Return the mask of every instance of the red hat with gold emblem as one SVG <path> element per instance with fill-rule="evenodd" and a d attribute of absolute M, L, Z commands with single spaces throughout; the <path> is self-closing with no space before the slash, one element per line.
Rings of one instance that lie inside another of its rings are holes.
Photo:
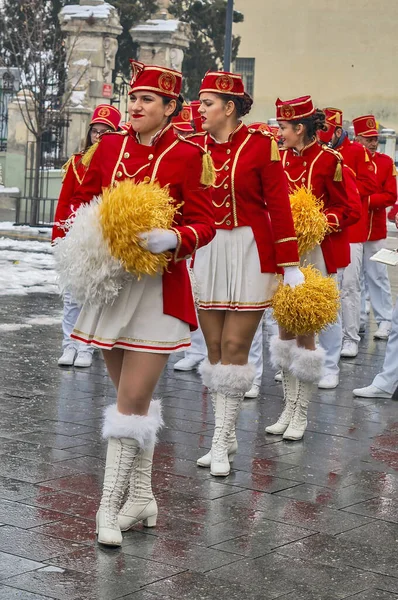
<path fill-rule="evenodd" d="M 182 109 L 178 116 L 173 117 L 171 122 L 174 128 L 180 131 L 187 132 L 193 132 L 194 130 L 191 124 L 192 118 L 192 113 L 191 108 L 188 104 L 184 104 Z"/>
<path fill-rule="evenodd" d="M 315 111 L 311 97 L 312 96 L 305 96 L 291 100 L 283 101 L 278 98 L 275 103 L 276 107 L 276 117 L 278 121 L 292 121 L 311 116 Z"/>
<path fill-rule="evenodd" d="M 138 61 L 130 59 L 132 71 L 132 77 L 130 83 L 130 89 L 129 94 L 139 91 L 150 91 L 165 97 L 176 99 L 179 97 L 182 85 L 182 73 L 178 71 L 160 66 L 152 65 L 146 65 Z"/>
<path fill-rule="evenodd" d="M 337 108 L 328 107 L 322 110 L 325 114 L 325 123 L 336 128 L 337 127 L 342 127 L 343 123 L 343 114 L 342 110 Z"/>
<path fill-rule="evenodd" d="M 378 136 L 377 124 L 374 115 L 366 115 L 362 116 L 356 118 L 352 120 L 354 131 L 356 136 L 371 137 Z"/>
<path fill-rule="evenodd" d="M 245 96 L 244 86 L 241 75 L 234 73 L 218 71 L 208 71 L 203 78 L 199 92 L 199 95 L 204 92 L 208 92 L 222 94 L 227 94 L 233 96 Z"/>
<path fill-rule="evenodd" d="M 202 122 L 202 118 L 199 112 L 200 102 L 200 100 L 193 100 L 195 101 L 191 101 L 190 105 L 192 114 L 192 120 L 193 120 L 196 132 L 201 132 L 203 131 Z"/>
<path fill-rule="evenodd" d="M 119 110 L 115 107 L 111 105 L 105 104 L 99 104 L 95 109 L 91 120 L 90 125 L 97 123 L 108 125 L 115 131 L 118 129 L 121 119 L 121 114 Z"/>
<path fill-rule="evenodd" d="M 325 124 L 327 127 L 326 131 L 321 130 L 317 131 L 317 136 L 319 140 L 323 143 L 328 144 L 332 139 L 335 131 L 337 127 L 342 128 L 343 122 L 343 114 L 342 110 L 337 108 L 328 107 L 322 110 L 325 114 Z"/>

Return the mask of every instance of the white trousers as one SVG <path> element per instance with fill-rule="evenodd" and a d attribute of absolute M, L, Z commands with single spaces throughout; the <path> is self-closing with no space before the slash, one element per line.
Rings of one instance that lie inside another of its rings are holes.
<path fill-rule="evenodd" d="M 64 349 L 69 346 L 73 347 L 78 351 L 86 351 L 92 353 L 94 352 L 94 347 L 77 341 L 70 337 L 75 325 L 81 310 L 81 306 L 76 303 L 69 292 L 65 292 L 63 296 L 63 314 L 62 327 L 63 335 L 62 348 Z"/>
<path fill-rule="evenodd" d="M 318 334 L 318 340 L 320 345 L 325 351 L 325 363 L 322 377 L 329 375 L 338 375 L 340 370 L 338 365 L 340 357 L 342 342 L 342 326 L 341 315 L 339 311 L 336 323 L 330 325 Z M 326 277 L 328 274 L 321 248 L 318 245 L 314 250 L 309 253 L 305 258 L 307 264 L 312 264 Z M 340 290 L 342 275 L 342 269 L 337 274 L 331 276 L 336 282 Z"/>
<path fill-rule="evenodd" d="M 387 344 L 385 357 L 382 370 L 373 380 L 373 385 L 389 393 L 393 394 L 398 385 L 398 300 L 397 298 L 392 316 L 392 329 Z"/>
<path fill-rule="evenodd" d="M 392 303 L 391 290 L 388 274 L 387 265 L 370 260 L 370 257 L 385 246 L 385 240 L 376 240 L 363 243 L 363 269 L 365 278 L 369 292 L 370 301 L 375 319 L 378 325 L 383 321 L 391 321 L 393 309 Z"/>
<path fill-rule="evenodd" d="M 360 339 L 359 333 L 361 310 L 361 275 L 363 260 L 363 243 L 350 243 L 350 256 L 351 262 L 343 271 L 341 294 L 341 307 L 342 317 L 343 339 L 359 343 Z"/>

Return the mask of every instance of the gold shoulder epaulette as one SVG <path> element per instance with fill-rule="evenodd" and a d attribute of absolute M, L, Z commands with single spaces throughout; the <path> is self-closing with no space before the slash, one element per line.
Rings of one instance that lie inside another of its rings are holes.
<path fill-rule="evenodd" d="M 197 148 L 201 151 L 202 155 L 202 172 L 200 180 L 201 184 L 208 187 L 213 186 L 216 180 L 216 173 L 213 161 L 209 153 L 197 143 L 177 133 L 178 140 L 189 144 Z"/>
<path fill-rule="evenodd" d="M 336 157 L 337 161 L 337 163 L 335 171 L 333 180 L 337 182 L 341 182 L 343 178 L 342 175 L 342 161 L 343 159 L 341 154 L 337 151 L 331 148 L 324 144 L 323 143 L 322 148 L 323 150 L 332 154 Z"/>
<path fill-rule="evenodd" d="M 128 135 L 129 131 L 124 129 L 122 130 L 115 131 L 109 130 L 102 133 L 100 139 L 104 136 L 107 135 L 121 135 L 123 136 Z"/>
<path fill-rule="evenodd" d="M 254 134 L 259 133 L 271 140 L 271 148 L 270 157 L 272 162 L 276 162 L 281 160 L 279 149 L 278 145 L 272 132 L 260 129 L 250 128 L 249 126 L 248 131 L 250 134 Z"/>
<path fill-rule="evenodd" d="M 393 160 L 391 158 L 392 162 L 392 174 L 395 178 L 396 177 L 398 173 L 397 172 L 396 166 Z"/>

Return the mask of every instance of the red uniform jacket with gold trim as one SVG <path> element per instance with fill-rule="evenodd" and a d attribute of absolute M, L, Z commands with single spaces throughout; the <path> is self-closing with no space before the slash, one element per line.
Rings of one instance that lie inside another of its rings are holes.
<path fill-rule="evenodd" d="M 291 149 L 281 150 L 282 164 L 286 173 L 291 191 L 302 186 L 311 187 L 315 196 L 323 201 L 324 205 L 323 210 L 332 229 L 342 229 L 352 220 L 352 209 L 344 180 L 344 168 L 342 181 L 334 181 L 337 166 L 341 160 L 338 154 L 324 146 L 320 146 L 316 140 L 307 146 L 299 153 Z M 327 235 L 321 245 L 326 266 L 328 273 L 335 273 L 347 255 L 348 241 L 333 240 L 332 235 Z"/>
<path fill-rule="evenodd" d="M 65 235 L 65 230 L 60 226 L 74 213 L 74 208 L 71 202 L 71 199 L 83 181 L 87 168 L 82 163 L 82 159 L 83 153 L 78 153 L 71 156 L 65 167 L 66 170 L 64 176 L 61 190 L 56 209 L 54 219 L 54 224 L 52 232 L 52 240 L 66 236 Z"/>
<path fill-rule="evenodd" d="M 163 187 L 167 185 L 171 196 L 175 199 L 177 204 L 184 203 L 175 217 L 174 230 L 178 238 L 178 244 L 167 270 L 163 275 L 163 299 L 164 313 L 189 323 L 192 329 L 198 328 L 191 286 L 185 259 L 190 258 L 197 248 L 209 243 L 215 234 L 213 209 L 211 201 L 211 191 L 200 183 L 203 150 L 194 143 L 175 136 L 172 128 L 169 124 L 156 138 L 152 146 L 138 144 L 134 130 L 130 129 L 115 133 L 104 134 L 93 157 L 83 182 L 71 200 L 74 205 L 90 202 L 94 196 L 100 195 L 102 190 L 126 178 L 134 178 L 135 182 L 146 181 L 157 181 Z"/>
<path fill-rule="evenodd" d="M 215 213 L 215 228 L 231 230 L 236 227 L 247 226 L 251 227 L 257 245 L 262 272 L 281 272 L 281 267 L 298 265 L 299 261 L 296 236 L 289 202 L 286 178 L 277 151 L 277 160 L 271 160 L 271 144 L 274 138 L 270 133 L 249 128 L 242 123 L 231 133 L 227 142 L 218 144 L 208 133 L 195 135 L 190 138 L 200 143 L 211 154 L 217 175 L 212 196 Z"/>
<path fill-rule="evenodd" d="M 360 243 L 366 241 L 368 221 L 368 199 L 369 195 L 377 191 L 379 186 L 370 154 L 362 145 L 356 142 L 352 142 L 346 137 L 338 150 L 343 157 L 344 163 L 354 174 L 361 201 L 361 217 L 355 224 L 350 226 L 347 231 L 350 243 Z"/>
<path fill-rule="evenodd" d="M 371 194 L 368 198 L 369 215 L 366 241 L 371 241 L 383 239 L 387 237 L 386 212 L 386 208 L 393 205 L 397 200 L 397 187 L 395 166 L 393 161 L 388 155 L 377 152 L 372 157 L 372 162 L 374 166 L 377 179 L 379 186 L 379 191 Z"/>

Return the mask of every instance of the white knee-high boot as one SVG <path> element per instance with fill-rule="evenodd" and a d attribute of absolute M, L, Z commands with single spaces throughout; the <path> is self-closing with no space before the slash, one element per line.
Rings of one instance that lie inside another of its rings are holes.
<path fill-rule="evenodd" d="M 296 402 L 296 377 L 289 371 L 292 361 L 292 350 L 296 345 L 296 339 L 290 340 L 282 340 L 277 336 L 272 336 L 270 343 L 270 356 L 272 366 L 276 369 L 281 369 L 283 390 L 284 394 L 284 408 L 277 421 L 272 425 L 266 427 L 265 431 L 270 434 L 279 435 L 283 434 L 288 427 L 293 414 Z"/>
<path fill-rule="evenodd" d="M 216 401 L 216 414 L 215 418 L 216 424 L 212 441 L 210 473 L 214 476 L 225 476 L 229 474 L 230 470 L 230 464 L 228 453 L 230 446 L 230 440 L 231 432 L 235 431 L 235 427 L 245 393 L 250 389 L 255 375 L 255 370 L 254 366 L 250 364 L 242 365 L 223 365 L 219 363 L 214 366 L 212 381 L 217 394 Z"/>
<path fill-rule="evenodd" d="M 156 501 L 153 494 L 151 481 L 153 456 L 157 432 L 163 424 L 161 413 L 161 405 L 159 400 L 153 400 L 150 405 L 148 416 L 152 423 L 151 439 L 146 443 L 141 446 L 134 460 L 133 466 L 130 477 L 128 498 L 121 509 L 118 516 L 118 521 L 121 531 L 126 531 L 137 523 L 143 521 L 144 526 L 153 528 L 156 524 L 158 510 Z"/>
<path fill-rule="evenodd" d="M 293 414 L 289 425 L 282 437 L 288 440 L 300 440 L 303 436 L 307 426 L 307 417 L 308 407 L 312 396 L 314 384 L 319 382 L 323 371 L 325 359 L 325 351 L 320 346 L 313 351 L 297 346 L 292 349 L 292 355 L 291 372 L 297 379 L 296 401 Z"/>
<path fill-rule="evenodd" d="M 221 407 L 217 408 L 217 393 L 214 391 L 212 377 L 215 365 L 212 365 L 206 358 L 201 364 L 198 369 L 201 376 L 203 384 L 209 389 L 214 414 L 216 422 L 215 427 L 221 427 L 220 417 L 221 419 Z M 229 437 L 229 443 L 228 452 L 229 462 L 232 463 L 238 448 L 238 444 L 236 438 L 235 427 L 233 427 L 230 432 Z M 211 464 L 211 450 L 197 460 L 197 465 L 201 467 L 209 468 Z M 217 417 L 219 421 L 217 426 Z"/>
<path fill-rule="evenodd" d="M 105 417 L 103 427 L 103 437 L 108 440 L 108 445 L 102 496 L 99 508 L 96 517 L 96 531 L 98 535 L 98 542 L 106 545 L 121 546 L 122 536 L 118 521 L 118 515 L 128 484 L 136 457 L 139 453 L 141 448 L 145 448 L 154 445 L 156 433 L 154 420 L 153 416 L 125 415 L 119 412 L 116 405 L 111 405 L 105 411 Z"/>

